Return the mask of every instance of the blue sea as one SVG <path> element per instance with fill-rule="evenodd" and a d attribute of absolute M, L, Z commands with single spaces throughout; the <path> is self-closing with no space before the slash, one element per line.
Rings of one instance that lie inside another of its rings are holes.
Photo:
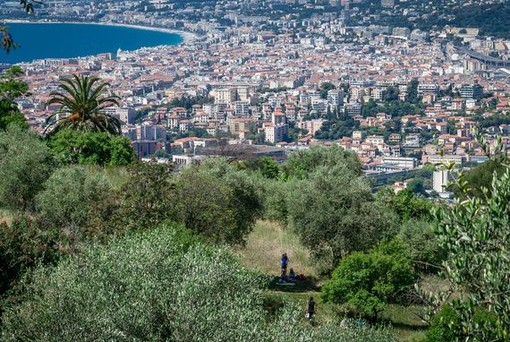
<path fill-rule="evenodd" d="M 29 62 L 36 59 L 53 58 L 66 58 L 86 56 L 109 52 L 115 54 L 119 48 L 123 50 L 133 50 L 143 47 L 152 47 L 162 45 L 179 45 L 183 40 L 181 36 L 177 34 L 125 27 L 89 24 L 25 23 L 9 23 L 8 27 L 11 34 L 20 47 L 7 54 L 0 50 L 0 63 L 10 63 Z"/>

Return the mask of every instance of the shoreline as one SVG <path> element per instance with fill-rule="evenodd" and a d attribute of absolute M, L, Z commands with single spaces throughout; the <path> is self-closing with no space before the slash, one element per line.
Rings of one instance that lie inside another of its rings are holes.
<path fill-rule="evenodd" d="M 193 33 L 171 29 L 156 27 L 129 24 L 108 22 L 84 22 L 62 21 L 38 21 L 15 19 L 7 19 L 3 21 L 6 24 L 12 23 L 27 24 L 62 24 L 85 25 L 90 25 L 113 26 L 122 27 L 142 30 L 158 32 L 173 34 L 177 34 L 182 38 L 182 42 L 176 45 L 186 44 L 193 41 L 197 39 L 197 35 Z"/>

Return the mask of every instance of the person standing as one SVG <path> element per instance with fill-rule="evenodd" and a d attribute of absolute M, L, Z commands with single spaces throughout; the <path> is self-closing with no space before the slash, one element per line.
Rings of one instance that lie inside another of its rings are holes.
<path fill-rule="evenodd" d="M 312 325 L 313 323 L 312 319 L 315 313 L 315 304 L 316 304 L 312 296 L 310 298 L 307 303 L 307 310 L 306 315 L 309 320 Z"/>
<path fill-rule="evenodd" d="M 286 253 L 283 253 L 281 259 L 281 272 L 283 277 L 286 277 L 287 273 L 287 268 L 289 260 L 289 259 Z"/>

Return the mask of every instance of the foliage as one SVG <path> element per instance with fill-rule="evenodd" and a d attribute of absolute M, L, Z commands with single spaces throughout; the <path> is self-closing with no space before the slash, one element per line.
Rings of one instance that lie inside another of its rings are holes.
<path fill-rule="evenodd" d="M 362 114 L 365 116 L 373 116 L 376 114 L 381 112 L 390 114 L 393 117 L 400 117 L 404 115 L 423 113 L 423 109 L 421 104 L 419 102 L 415 103 L 410 102 L 410 100 L 403 102 L 399 100 L 395 100 L 384 102 L 381 104 L 377 104 L 374 100 L 370 99 L 367 103 L 363 105 L 362 110 Z"/>
<path fill-rule="evenodd" d="M 416 269 L 423 273 L 437 273 L 443 261 L 446 260 L 446 253 L 444 248 L 439 247 L 436 235 L 434 234 L 433 225 L 426 220 L 422 219 L 412 219 L 403 223 L 398 236 L 405 242 L 408 247 L 408 251 L 415 268 Z"/>
<path fill-rule="evenodd" d="M 510 291 L 510 284 L 507 277 L 510 272 L 510 255 L 508 247 L 510 218 L 509 202 L 510 198 L 510 171 L 508 167 L 500 177 L 493 177 L 491 191 L 485 190 L 482 198 L 469 195 L 469 185 L 461 174 L 457 181 L 460 188 L 464 191 L 465 197 L 461 199 L 457 198 L 453 206 L 448 208 L 439 208 L 435 214 L 438 223 L 436 231 L 440 246 L 448 251 L 449 259 L 444 263 L 446 276 L 456 289 L 465 293 L 467 303 L 461 313 L 462 317 L 462 328 L 466 336 L 476 336 L 480 333 L 483 340 L 489 340 L 489 334 L 495 334 L 499 340 L 508 340 L 510 333 L 510 305 L 507 295 Z M 494 329 L 490 331 L 481 330 L 472 320 L 475 307 L 480 307 L 495 315 L 497 319 Z"/>
<path fill-rule="evenodd" d="M 427 219 L 431 217 L 431 211 L 433 207 L 432 203 L 421 196 L 417 196 L 409 189 L 405 189 L 395 194 L 392 189 L 387 188 L 378 192 L 376 196 L 378 200 L 394 210 L 400 219 L 401 222 L 405 222 L 411 219 Z"/>
<path fill-rule="evenodd" d="M 323 83 L 322 83 L 319 90 L 321 98 L 326 99 L 328 94 L 328 91 L 331 90 L 336 89 L 335 85 L 330 82 L 325 82 Z"/>
<path fill-rule="evenodd" d="M 101 111 L 112 106 L 118 106 L 118 96 L 107 95 L 107 89 L 110 83 L 102 83 L 99 78 L 90 76 L 75 75 L 71 78 L 66 78 L 62 79 L 59 86 L 60 90 L 50 93 L 51 98 L 47 105 L 57 104 L 59 108 L 56 112 L 49 116 L 48 121 L 51 123 L 46 127 L 46 131 L 54 132 L 62 128 L 70 128 L 76 130 L 88 132 L 105 132 L 111 134 L 121 135 L 120 121 L 115 117 Z"/>
<path fill-rule="evenodd" d="M 450 304 L 446 304 L 441 309 L 437 315 L 433 318 L 431 326 L 427 332 L 426 339 L 427 342 L 460 341 L 464 341 L 469 338 L 475 341 L 498 341 L 502 340 L 496 335 L 492 333 L 497 330 L 497 319 L 495 315 L 481 308 L 474 308 L 474 312 L 471 324 L 478 326 L 480 330 L 475 335 L 470 337 L 463 332 L 462 316 L 458 311 L 463 309 Z"/>
<path fill-rule="evenodd" d="M 42 185 L 46 179 L 50 176 L 54 169 L 55 165 L 54 159 L 49 149 L 46 145 L 35 133 L 28 131 L 16 126 L 11 126 L 4 132 L 0 131 L 0 207 L 15 209 L 30 209 L 32 204 L 32 200 L 37 193 L 42 189 Z"/>
<path fill-rule="evenodd" d="M 360 313 L 368 317 L 371 321 L 375 321 L 379 312 L 383 310 L 386 305 L 395 294 L 413 283 L 415 279 L 414 273 L 410 257 L 403 242 L 399 240 L 394 240 L 380 244 L 367 253 L 356 252 L 345 257 L 334 271 L 330 280 L 326 282 L 322 290 L 322 300 L 341 304 L 346 303 Z"/>
<path fill-rule="evenodd" d="M 35 199 L 36 209 L 49 225 L 61 229 L 72 242 L 73 249 L 76 241 L 85 235 L 92 213 L 92 209 L 95 203 L 100 202 L 111 193 L 112 188 L 107 178 L 102 174 L 91 170 L 87 170 L 82 167 L 66 167 L 56 170 L 44 184 L 44 189 L 38 193 Z"/>
<path fill-rule="evenodd" d="M 309 149 L 297 151 L 289 155 L 289 158 L 283 166 L 284 175 L 287 177 L 293 177 L 299 179 L 305 179 L 319 167 L 334 167 L 340 165 L 348 170 L 356 176 L 361 175 L 362 166 L 361 162 L 355 153 L 351 151 L 347 151 L 337 146 L 328 147 L 315 146 Z"/>
<path fill-rule="evenodd" d="M 264 156 L 265 157 L 260 157 L 252 159 L 246 160 L 242 160 L 238 162 L 237 167 L 242 170 L 246 169 L 256 171 L 266 178 L 275 179 L 279 177 L 280 173 L 280 169 L 278 163 L 274 159 L 270 157 Z"/>
<path fill-rule="evenodd" d="M 22 96 L 26 96 L 28 93 L 28 84 L 18 79 L 23 73 L 22 68 L 15 66 L 8 69 L 4 73 L 0 78 L 0 130 L 5 130 L 10 124 L 14 124 L 24 128 L 28 127 L 25 117 L 19 110 L 15 102 L 15 99 Z"/>
<path fill-rule="evenodd" d="M 136 161 L 137 158 L 129 138 L 122 136 L 110 136 L 110 161 L 106 164 L 119 166 L 122 165 L 128 165 Z"/>
<path fill-rule="evenodd" d="M 48 144 L 52 150 L 63 163 L 70 164 L 94 164 L 103 166 L 106 165 L 127 165 L 136 161 L 136 156 L 128 138 L 121 136 L 112 136 L 103 132 L 82 132 L 70 129 L 62 129 L 49 137 Z"/>
<path fill-rule="evenodd" d="M 458 328 L 459 328 L 461 323 L 460 316 L 456 311 L 451 305 L 448 304 L 443 306 L 438 314 L 433 318 L 431 326 L 427 332 L 427 342 L 432 342 L 455 341 L 456 339 L 460 339 Z"/>
<path fill-rule="evenodd" d="M 115 198 L 106 198 L 100 206 L 101 210 L 96 219 L 96 224 L 100 230 L 102 225 L 108 225 L 110 229 L 115 231 L 132 229 L 136 230 L 149 229 L 175 216 L 175 205 L 174 186 L 172 182 L 172 168 L 168 165 L 153 163 L 135 163 L 127 167 L 128 178 L 119 191 L 115 193 Z"/>
<path fill-rule="evenodd" d="M 246 173 L 237 170 L 224 159 L 212 159 L 204 161 L 201 165 L 191 167 L 183 171 L 176 181 L 176 193 L 179 212 L 178 216 L 179 222 L 183 222 L 185 226 L 215 242 L 225 242 L 233 244 L 244 243 L 248 234 L 253 228 L 255 221 L 262 213 L 262 202 L 255 187 Z"/>
<path fill-rule="evenodd" d="M 181 96 L 183 97 L 173 99 L 170 103 L 169 106 L 170 108 L 179 107 L 186 108 L 187 110 L 191 110 L 193 106 L 197 104 L 201 105 L 214 102 L 214 99 L 210 97 L 204 96 L 188 97 L 190 96 Z"/>
<path fill-rule="evenodd" d="M 419 82 L 417 78 L 413 78 L 409 83 L 407 86 L 407 99 L 410 103 L 417 104 L 421 102 L 421 98 L 418 94 L 418 90 Z"/>
<path fill-rule="evenodd" d="M 4 297 L 7 302 L 16 301 L 17 297 L 13 295 L 5 297 L 6 291 L 13 291 L 22 275 L 35 266 L 55 263 L 64 252 L 61 248 L 65 241 L 58 231 L 47 225 L 40 219 L 36 218 L 32 218 L 27 215 L 15 216 L 11 223 L 0 223 L 0 275 L 0 297 Z M 0 314 L 3 309 L 3 305 L 0 305 Z"/>
<path fill-rule="evenodd" d="M 344 116 L 340 118 L 332 120 L 328 120 L 324 122 L 320 130 L 316 132 L 315 136 L 317 139 L 332 140 L 340 139 L 340 138 L 348 136 L 352 136 L 352 131 L 359 127 L 359 121 L 354 120 L 352 117 Z"/>
<path fill-rule="evenodd" d="M 264 180 L 263 185 L 261 186 L 264 190 L 263 198 L 264 200 L 264 214 L 267 219 L 274 220 L 282 224 L 283 225 L 287 225 L 288 215 L 288 197 L 290 189 L 290 184 L 293 182 L 285 182 L 274 180 Z"/>
<path fill-rule="evenodd" d="M 276 315 L 268 313 L 264 307 L 261 278 L 243 269 L 229 252 L 208 247 L 194 241 L 190 234 L 179 227 L 166 225 L 142 234 L 132 234 L 115 239 L 107 246 L 91 246 L 85 249 L 82 255 L 64 260 L 55 268 L 40 268 L 34 272 L 33 282 L 26 284 L 28 290 L 27 301 L 7 309 L 3 318 L 2 341 L 33 340 L 55 340 L 64 341 L 87 340 L 114 340 L 223 341 L 322 341 L 357 342 L 394 341 L 394 337 L 386 330 L 379 331 L 371 328 L 353 329 L 342 329 L 326 324 L 313 328 L 299 322 L 303 312 L 294 304 L 285 302 Z"/>
<path fill-rule="evenodd" d="M 417 178 L 414 178 L 410 181 L 409 182 L 406 187 L 410 191 L 415 194 L 418 195 L 428 196 L 425 190 L 423 178 L 419 177 L 415 177 Z"/>
<path fill-rule="evenodd" d="M 506 169 L 505 164 L 509 163 L 507 156 L 500 156 L 494 159 L 491 159 L 479 165 L 464 173 L 464 179 L 470 186 L 468 193 L 469 195 L 483 198 L 484 194 L 483 188 L 488 189 L 489 193 L 490 193 L 494 173 L 497 176 L 501 176 Z M 452 184 L 455 197 L 463 197 L 464 195 L 461 189 Z"/>
<path fill-rule="evenodd" d="M 328 258 L 332 266 L 336 265 L 342 257 L 353 251 L 366 251 L 379 242 L 382 238 L 395 235 L 396 216 L 390 210 L 373 200 L 370 187 L 366 179 L 358 175 L 349 164 L 345 163 L 334 167 L 322 166 L 309 175 L 308 179 L 295 181 L 289 184 L 289 194 L 287 200 L 288 219 L 290 224 L 300 237 L 303 243 L 315 257 Z"/>

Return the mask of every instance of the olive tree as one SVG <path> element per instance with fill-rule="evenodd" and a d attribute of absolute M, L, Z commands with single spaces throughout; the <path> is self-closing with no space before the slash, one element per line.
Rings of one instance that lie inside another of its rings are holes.
<path fill-rule="evenodd" d="M 241 267 L 232 254 L 224 249 L 215 249 L 198 242 L 189 232 L 177 226 L 165 224 L 156 229 L 117 237 L 106 246 L 92 245 L 84 249 L 82 254 L 62 261 L 55 268 L 39 268 L 32 276 L 33 281 L 24 280 L 27 291 L 26 301 L 7 309 L 2 319 L 1 341 L 43 340 L 74 341 L 78 340 L 185 341 L 322 341 L 355 342 L 396 341 L 389 330 L 361 329 L 340 329 L 336 326 L 325 324 L 314 328 L 302 323 L 302 310 L 294 304 L 287 302 L 273 315 L 264 308 L 264 279 Z"/>
<path fill-rule="evenodd" d="M 34 196 L 43 188 L 43 184 L 53 171 L 55 167 L 55 162 L 50 150 L 42 140 L 38 137 L 36 133 L 28 131 L 17 126 L 11 126 L 5 131 L 0 131 L 0 207 L 12 209 L 31 209 Z"/>
<path fill-rule="evenodd" d="M 189 228 L 215 242 L 225 242 L 233 244 L 242 244 L 254 226 L 256 219 L 262 215 L 263 204 L 255 186 L 250 177 L 246 172 L 238 170 L 228 163 L 227 159 L 208 159 L 200 165 L 191 167 L 183 171 L 177 179 L 176 186 L 176 201 L 178 209 L 178 221 L 183 223 Z"/>
<path fill-rule="evenodd" d="M 445 274 L 456 290 L 464 294 L 466 301 L 458 304 L 462 304 L 461 320 L 466 339 L 474 337 L 483 340 L 493 340 L 495 334 L 498 340 L 508 340 L 510 333 L 510 301 L 508 300 L 510 292 L 510 251 L 509 247 L 510 235 L 510 169 L 507 167 L 500 177 L 494 176 L 492 182 L 490 190 L 482 188 L 483 196 L 471 194 L 469 184 L 461 175 L 457 181 L 465 196 L 457 199 L 452 207 L 443 207 L 438 209 L 435 214 L 438 223 L 436 232 L 440 246 L 446 249 L 448 253 L 448 258 L 444 263 Z M 496 323 L 485 326 L 475 323 L 472 319 L 478 306 L 497 316 Z"/>
<path fill-rule="evenodd" d="M 284 174 L 288 177 L 301 179 L 306 178 L 315 171 L 318 167 L 334 167 L 340 165 L 345 165 L 354 175 L 358 176 L 362 174 L 362 164 L 358 157 L 354 152 L 345 150 L 337 146 L 329 147 L 315 146 L 306 150 L 300 150 L 291 154 L 286 162 L 283 166 Z"/>
<path fill-rule="evenodd" d="M 86 169 L 82 167 L 66 167 L 56 170 L 44 184 L 44 189 L 38 193 L 35 199 L 36 210 L 48 224 L 58 228 L 65 232 L 71 242 L 71 246 L 74 250 L 74 245 L 77 239 L 87 235 L 88 225 L 89 221 L 95 210 L 95 204 L 102 201 L 112 193 L 112 187 L 107 178 L 98 170 L 91 168 Z"/>
<path fill-rule="evenodd" d="M 354 173 L 346 163 L 332 167 L 324 166 L 319 167 L 304 180 L 295 180 L 290 183 L 287 202 L 288 218 L 290 225 L 298 234 L 304 245 L 311 251 L 312 255 L 329 260 L 329 267 L 334 267 L 342 257 L 353 251 L 366 251 L 379 242 L 382 238 L 392 236 L 396 233 L 396 218 L 393 212 L 379 202 L 374 200 L 369 184 L 365 178 Z"/>

